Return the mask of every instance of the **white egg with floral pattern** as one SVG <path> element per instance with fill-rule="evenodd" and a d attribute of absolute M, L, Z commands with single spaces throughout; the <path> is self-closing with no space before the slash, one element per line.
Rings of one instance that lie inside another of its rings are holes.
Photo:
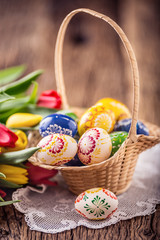
<path fill-rule="evenodd" d="M 110 154 L 111 156 L 112 146 L 111 139 L 108 133 L 104 129 L 100 128 L 92 128 L 88 130 L 83 134 L 78 143 L 78 156 L 81 162 L 86 165 L 89 165 L 101 162 L 109 158 Z"/>
<path fill-rule="evenodd" d="M 36 156 L 37 154 L 37 160 L 42 163 L 52 165 L 61 165 L 68 162 L 72 159 L 73 159 L 77 152 L 77 144 L 76 140 L 71 137 L 72 136 L 61 134 L 52 134 L 45 137 L 39 142 L 37 146 L 40 147 L 41 147 L 41 149 L 37 151 Z"/>
<path fill-rule="evenodd" d="M 78 213 L 88 219 L 93 220 L 102 220 L 112 216 L 113 213 L 117 210 L 118 204 L 118 200 L 115 194 L 108 190 L 103 188 L 94 188 L 92 189 L 86 190 L 86 191 L 82 193 L 76 198 L 75 203 L 75 208 Z"/>

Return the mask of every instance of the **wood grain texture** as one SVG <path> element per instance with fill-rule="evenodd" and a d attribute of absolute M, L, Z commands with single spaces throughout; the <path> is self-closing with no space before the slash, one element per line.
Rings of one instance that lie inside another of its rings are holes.
<path fill-rule="evenodd" d="M 49 0 L 45 1 L 35 0 L 12 0 L 10 1 L 0 0 L 0 34 L 1 38 L 0 47 L 0 69 L 24 63 L 28 66 L 27 72 L 40 68 L 45 69 L 45 73 L 39 78 L 39 93 L 43 90 L 52 88 L 55 89 L 54 62 L 54 50 L 57 32 L 64 17 L 72 10 L 81 7 L 90 8 L 105 14 L 112 18 L 122 27 L 132 44 L 136 54 L 138 62 L 140 74 L 140 82 L 141 88 L 140 95 L 141 99 L 139 117 L 156 124 L 160 124 L 160 112 L 156 110 L 159 106 L 160 94 L 160 88 L 159 79 L 160 73 L 159 62 L 159 40 L 160 32 L 159 5 L 158 1 L 140 0 L 109 1 L 103 0 L 99 1 L 79 0 Z M 131 108 L 132 104 L 132 87 L 130 69 L 128 61 L 120 40 L 114 31 L 104 23 L 90 16 L 82 14 L 73 19 L 67 31 L 67 35 L 65 39 L 64 56 L 64 74 L 69 102 L 71 105 L 88 107 L 95 103 L 99 98 L 109 96 L 120 100 L 125 103 Z M 82 239 L 87 240 L 94 239 L 98 240 L 111 239 L 153 239 L 160 239 L 160 206 L 157 206 L 156 212 L 149 216 L 141 217 L 137 217 L 127 221 L 122 221 L 112 226 L 97 230 L 89 229 L 82 226 L 75 229 L 57 234 L 48 234 L 32 231 L 27 227 L 23 214 L 20 213 L 12 206 L 0 208 L 0 239 L 11 240 L 23 239 L 26 240 L 52 239 L 57 240 L 66 239 L 77 240 Z"/>
<path fill-rule="evenodd" d="M 50 240 L 69 240 L 67 239 L 77 240 L 81 239 L 86 240 L 104 240 L 104 239 L 108 240 L 112 239 L 117 240 L 125 239 L 126 240 L 134 239 L 151 240 L 160 240 L 160 229 L 159 225 L 160 219 L 160 206 L 157 206 L 157 209 L 155 213 L 149 216 L 136 217 L 130 220 L 121 221 L 114 225 L 109 226 L 102 229 L 89 229 L 85 227 L 81 226 L 75 229 L 56 234 L 47 234 L 30 230 L 26 223 L 24 219 L 24 215 L 19 212 L 11 205 L 7 207 L 0 208 L 0 239 L 5 240 L 10 240 L 12 239 L 17 240 L 21 239 L 28 240 L 37 240 L 41 239 Z"/>

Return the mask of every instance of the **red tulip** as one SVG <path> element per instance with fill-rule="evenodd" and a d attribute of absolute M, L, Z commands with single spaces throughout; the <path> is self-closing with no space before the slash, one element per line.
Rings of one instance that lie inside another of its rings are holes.
<path fill-rule="evenodd" d="M 18 136 L 13 132 L 6 127 L 4 125 L 0 124 L 0 147 L 10 147 L 14 148 L 15 147 L 15 143 L 18 139 Z"/>
<path fill-rule="evenodd" d="M 45 184 L 48 185 L 53 186 L 57 185 L 57 182 L 50 181 L 49 178 L 51 178 L 57 174 L 58 172 L 59 171 L 52 169 L 54 170 L 50 170 L 42 168 L 38 166 L 35 166 L 29 162 L 27 162 L 26 165 L 29 168 L 27 169 L 28 173 L 29 183 L 35 185 L 41 184 Z"/>
<path fill-rule="evenodd" d="M 6 195 L 6 193 L 0 189 L 0 195 L 3 199 Z"/>
<path fill-rule="evenodd" d="M 37 104 L 39 106 L 47 107 L 49 108 L 53 108 L 60 109 L 61 108 L 61 104 L 62 104 L 61 98 L 57 92 L 53 90 L 49 90 L 42 92 L 42 93 L 39 98 Z"/>

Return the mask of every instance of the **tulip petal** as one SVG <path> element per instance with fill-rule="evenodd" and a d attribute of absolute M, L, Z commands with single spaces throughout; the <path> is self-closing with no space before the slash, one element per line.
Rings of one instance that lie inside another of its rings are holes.
<path fill-rule="evenodd" d="M 34 185 L 41 184 L 54 185 L 56 185 L 56 183 L 49 180 L 48 179 L 53 177 L 54 176 L 58 173 L 58 171 L 53 169 L 51 170 L 45 169 L 38 166 L 35 166 L 29 162 L 27 162 L 26 165 L 28 168 L 28 174 L 29 182 Z"/>
<path fill-rule="evenodd" d="M 14 133 L 2 124 L 0 124 L 0 146 L 3 147 L 15 147 L 15 143 L 18 139 L 18 138 L 15 133 Z"/>
<path fill-rule="evenodd" d="M 2 190 L 0 188 L 0 194 L 1 198 L 4 198 L 6 195 L 6 193 Z"/>
<path fill-rule="evenodd" d="M 17 175 L 22 174 L 27 174 L 27 170 L 26 169 L 13 166 L 9 165 L 0 165 L 0 171 L 4 173 L 6 176 L 7 178 L 9 174 L 10 175 L 14 175 L 12 174 L 16 175 L 17 173 Z"/>
<path fill-rule="evenodd" d="M 25 149 L 25 146 L 26 148 L 28 142 L 26 134 L 22 131 L 20 130 L 19 130 L 14 133 L 17 135 L 18 139 L 15 143 L 15 147 L 14 148 L 6 147 L 1 149 L 1 152 L 5 153 L 6 152 L 18 151 L 19 150 Z"/>
<path fill-rule="evenodd" d="M 6 126 L 9 127 L 15 127 L 13 128 L 20 127 L 29 127 L 37 125 L 42 119 L 42 116 L 29 113 L 16 113 L 12 115 L 8 118 L 8 119 L 6 123 Z"/>

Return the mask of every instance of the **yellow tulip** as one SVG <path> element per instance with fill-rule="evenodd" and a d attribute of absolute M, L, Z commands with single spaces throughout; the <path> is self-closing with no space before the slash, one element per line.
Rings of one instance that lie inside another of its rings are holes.
<path fill-rule="evenodd" d="M 27 178 L 28 173 L 26 169 L 18 167 L 7 165 L 0 165 L 0 172 L 1 172 L 6 176 L 5 180 L 6 180 L 13 183 L 18 184 L 27 184 L 28 182 L 28 176 Z"/>
<path fill-rule="evenodd" d="M 2 147 L 0 150 L 0 152 L 4 153 L 5 152 L 9 152 L 21 150 L 25 149 L 25 146 L 26 148 L 28 142 L 26 134 L 22 131 L 20 130 L 16 131 L 15 133 L 18 137 L 18 139 L 15 144 L 15 147 L 14 148 L 8 147 Z"/>
<path fill-rule="evenodd" d="M 31 127 L 36 125 L 42 120 L 42 116 L 29 113 L 16 113 L 12 115 L 7 119 L 6 126 L 8 127 L 12 127 L 16 128 L 21 127 Z"/>

